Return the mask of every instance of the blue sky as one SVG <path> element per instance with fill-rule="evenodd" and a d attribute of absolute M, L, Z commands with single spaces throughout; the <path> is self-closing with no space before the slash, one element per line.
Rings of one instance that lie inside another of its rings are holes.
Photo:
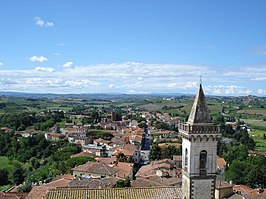
<path fill-rule="evenodd" d="M 118 93 L 195 93 L 199 82 L 199 76 L 202 70 L 203 76 L 204 93 L 218 95 L 266 95 L 266 0 L 222 0 L 93 0 L 48 0 L 44 1 L 36 0 L 0 0 L 0 91 L 36 92 L 41 93 Z"/>

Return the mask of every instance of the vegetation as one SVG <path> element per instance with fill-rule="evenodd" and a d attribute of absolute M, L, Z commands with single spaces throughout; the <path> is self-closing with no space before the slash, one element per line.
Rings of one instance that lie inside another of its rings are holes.
<path fill-rule="evenodd" d="M 178 148 L 172 145 L 170 145 L 166 147 L 161 147 L 157 144 L 159 143 L 153 143 L 149 155 L 149 159 L 150 161 L 163 159 L 167 158 L 172 159 L 173 155 L 181 155 L 182 153 L 181 145 L 180 148 Z"/>
<path fill-rule="evenodd" d="M 246 157 L 243 156 L 245 152 L 241 152 L 237 153 L 241 155 L 235 159 L 230 162 L 232 162 L 229 167 L 226 173 L 226 179 L 228 180 L 232 180 L 234 183 L 239 184 L 245 184 L 250 186 L 254 188 L 257 187 L 265 187 L 266 185 L 266 157 L 258 155 L 259 156 L 254 156 L 248 157 L 246 154 Z"/>
<path fill-rule="evenodd" d="M 80 152 L 80 145 L 70 144 L 65 141 L 52 142 L 45 139 L 43 134 L 36 134 L 32 136 L 24 138 L 14 134 L 13 132 L 8 133 L 0 132 L 0 143 L 1 147 L 0 152 L 1 157 L 0 160 L 0 178 L 2 180 L 0 185 L 17 184 L 26 183 L 21 187 L 20 191 L 28 191 L 31 187 L 31 183 L 39 183 L 40 181 L 47 182 L 51 180 L 54 176 L 70 172 L 71 168 L 87 162 L 88 161 L 94 161 L 94 158 L 88 157 L 69 157 L 73 154 Z"/>
<path fill-rule="evenodd" d="M 131 187 L 130 180 L 131 179 L 127 178 L 123 180 L 123 179 L 117 181 L 115 186 L 113 187 L 118 188 Z"/>
<path fill-rule="evenodd" d="M 89 130 L 86 134 L 87 137 L 92 139 L 96 139 L 100 138 L 108 140 L 110 140 L 114 137 L 112 133 L 110 133 L 103 131 L 98 130 L 96 131 L 92 130 L 94 131 Z"/>
<path fill-rule="evenodd" d="M 140 128 L 146 128 L 149 121 L 149 126 L 159 129 L 178 131 L 176 127 L 155 117 L 147 120 L 140 115 L 139 111 L 149 111 L 155 115 L 158 113 L 169 113 L 170 116 L 177 116 L 183 121 L 187 120 L 193 101 L 193 97 L 183 96 L 178 96 L 167 99 L 157 96 L 143 96 L 112 96 L 108 98 L 103 96 L 80 98 L 59 97 L 53 98 L 8 97 L 4 96 L 0 96 L 0 128 L 5 127 L 11 129 L 0 133 L 0 189 L 5 189 L 12 185 L 24 182 L 19 191 L 27 191 L 31 189 L 32 183 L 47 182 L 55 176 L 70 172 L 71 168 L 83 164 L 88 161 L 94 161 L 94 159 L 89 157 L 70 157 L 81 150 L 79 146 L 70 144 L 65 141 L 60 141 L 56 142 L 44 140 L 44 132 L 48 132 L 50 128 L 55 128 L 58 130 L 67 123 L 81 124 L 89 124 L 90 128 L 86 134 L 91 140 L 99 138 L 110 140 L 114 137 L 112 134 L 102 130 L 97 125 L 106 114 L 114 113 L 112 118 L 114 121 L 121 120 L 121 118 L 137 120 Z M 225 179 L 230 180 L 236 183 L 243 183 L 253 187 L 265 186 L 266 173 L 265 168 L 265 158 L 262 156 L 249 156 L 249 151 L 253 151 L 266 152 L 266 99 L 252 96 L 245 97 L 208 97 L 207 101 L 211 116 L 216 124 L 221 124 L 222 134 L 222 138 L 218 144 L 218 154 L 226 159 L 229 166 L 226 171 Z M 149 160 L 157 160 L 165 158 L 170 158 L 174 155 L 181 155 L 181 149 L 170 145 L 161 147 L 155 142 L 151 148 Z M 21 137 L 20 131 L 35 132 L 29 137 Z M 240 125 L 245 123 L 256 131 L 248 133 L 248 131 Z M 117 183 L 117 187 L 127 187 L 129 183 L 125 180 Z M 230 125 L 226 125 L 226 122 L 236 122 L 239 124 L 235 130 Z M 172 142 L 173 140 L 166 140 L 159 140 L 162 142 Z M 122 154 L 117 160 L 123 161 Z M 76 117 L 76 115 L 82 115 L 82 118 Z"/>

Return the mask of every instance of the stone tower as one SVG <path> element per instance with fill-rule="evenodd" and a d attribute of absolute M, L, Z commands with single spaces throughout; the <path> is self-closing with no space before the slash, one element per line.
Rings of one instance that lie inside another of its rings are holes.
<path fill-rule="evenodd" d="M 217 139 L 221 136 L 219 126 L 213 124 L 211 120 L 205 99 L 204 92 L 200 83 L 199 89 L 191 110 L 188 122 L 179 125 L 179 131 L 182 137 L 182 191 L 183 199 L 214 199 L 215 190 L 216 172 L 216 163 L 217 143 Z"/>

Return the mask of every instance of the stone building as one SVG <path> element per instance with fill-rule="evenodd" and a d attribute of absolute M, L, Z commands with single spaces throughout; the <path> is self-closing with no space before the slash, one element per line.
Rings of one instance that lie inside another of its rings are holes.
<path fill-rule="evenodd" d="M 219 126 L 213 124 L 207 107 L 203 90 L 201 84 L 200 84 L 198 92 L 191 110 L 190 115 L 187 122 L 179 125 L 179 130 L 181 134 L 182 138 L 182 147 L 183 151 L 182 158 L 182 199 L 214 199 L 215 197 L 216 166 L 217 140 L 221 136 Z"/>

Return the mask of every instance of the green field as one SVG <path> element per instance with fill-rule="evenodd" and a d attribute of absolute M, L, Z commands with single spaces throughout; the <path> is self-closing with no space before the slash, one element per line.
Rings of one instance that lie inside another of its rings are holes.
<path fill-rule="evenodd" d="M 261 152 L 266 152 L 266 140 L 263 139 L 263 135 L 265 134 L 266 136 L 266 131 L 260 130 L 255 130 L 254 132 L 250 132 L 250 133 L 252 136 L 252 137 L 256 143 L 256 147 L 255 150 Z"/>
<path fill-rule="evenodd" d="M 257 129 L 266 129 L 266 121 L 253 119 L 244 119 L 243 121 L 252 127 L 252 128 Z"/>

